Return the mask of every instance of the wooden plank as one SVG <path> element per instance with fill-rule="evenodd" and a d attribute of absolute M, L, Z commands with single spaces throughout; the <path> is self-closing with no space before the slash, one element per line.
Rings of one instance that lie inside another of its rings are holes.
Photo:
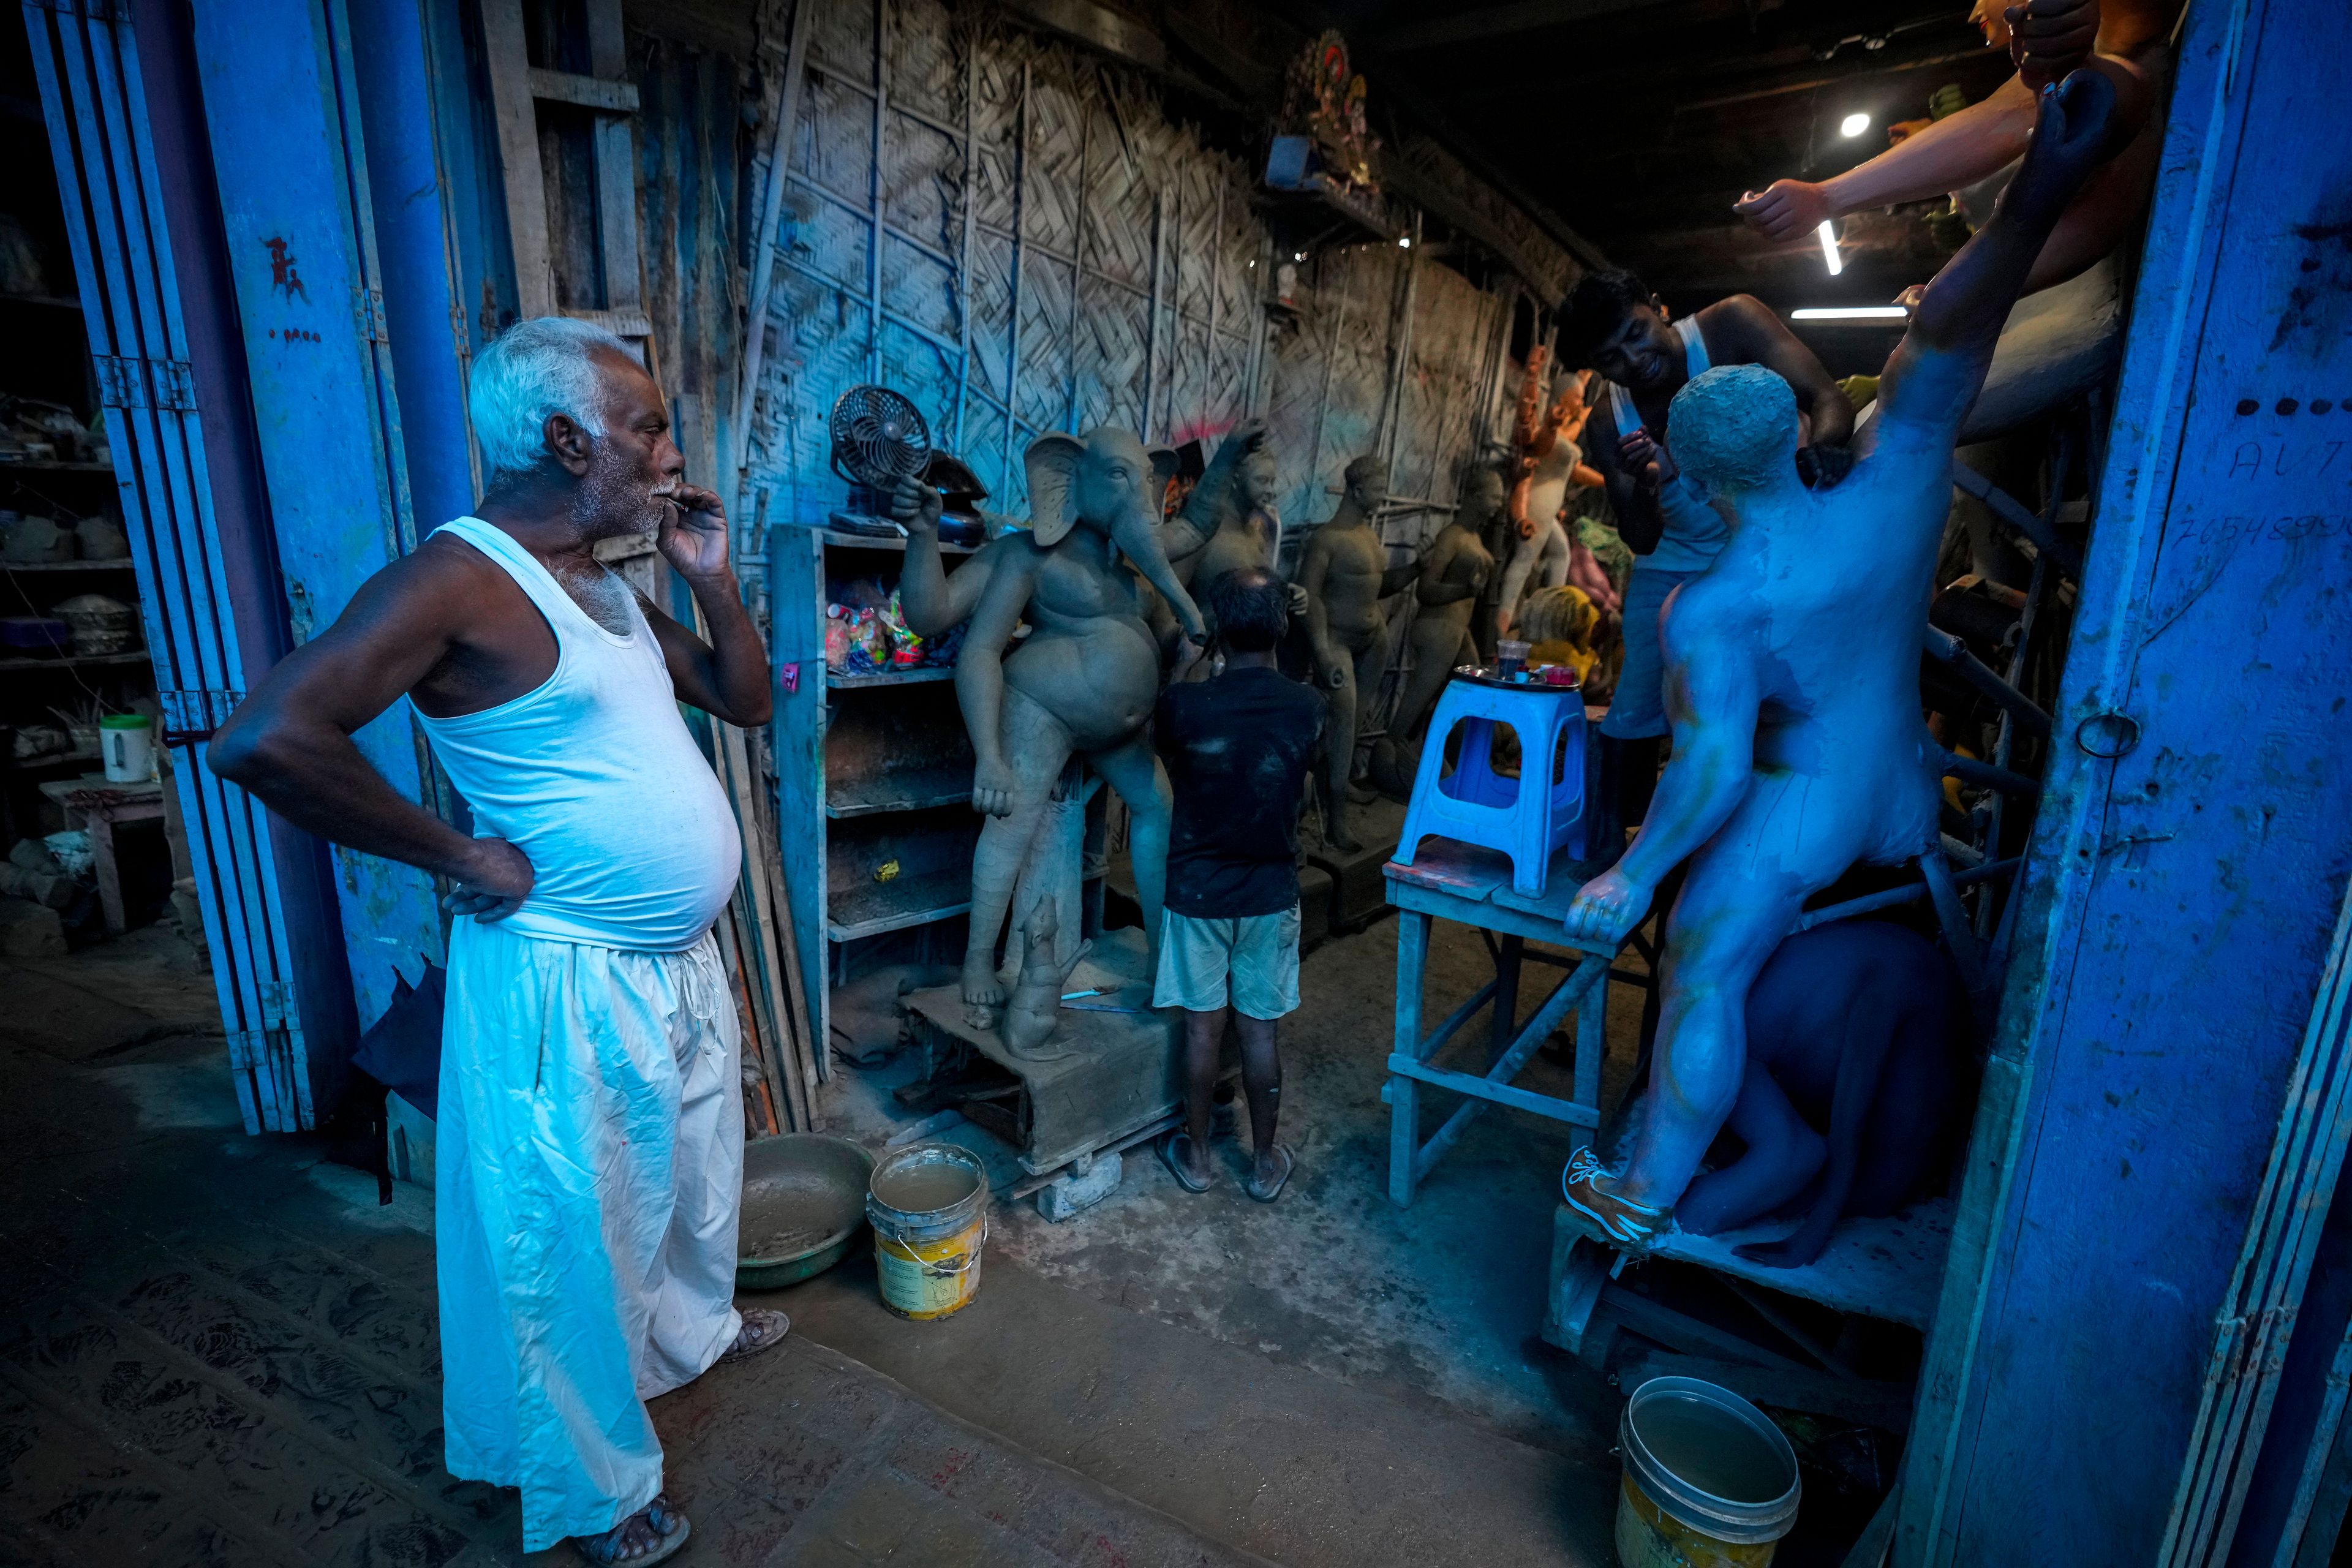
<path fill-rule="evenodd" d="M 635 114 L 640 110 L 639 93 L 635 83 L 532 67 L 527 69 L 526 79 L 530 97 L 537 101 L 560 102 L 610 114 Z"/>
<path fill-rule="evenodd" d="M 1391 1054 L 1388 1063 L 1391 1073 L 1571 1124 L 1597 1128 L 1599 1117 L 1595 1108 L 1519 1089 L 1464 1073 L 1427 1067 L 1402 1054 Z"/>
<path fill-rule="evenodd" d="M 1398 938 L 1393 1027 L 1394 1051 L 1391 1060 L 1408 1059 L 1419 1047 L 1431 918 L 1427 914 L 1402 909 L 1397 920 Z M 1400 1206 L 1409 1205 L 1413 1195 L 1418 1142 L 1418 1087 L 1409 1075 L 1392 1075 L 1386 1089 L 1391 1110 L 1390 1163 L 1390 1199 Z"/>
<path fill-rule="evenodd" d="M 487 70 L 498 134 L 506 207 L 520 314 L 526 318 L 554 314 L 556 306 L 546 220 L 546 202 L 520 0 L 480 0 Z"/>
<path fill-rule="evenodd" d="M 768 173 L 759 226 L 753 244 L 750 298 L 733 419 L 730 425 L 732 487 L 731 507 L 739 517 L 744 510 L 751 447 L 751 424 L 764 358 L 772 290 L 783 196 L 798 123 L 810 16 L 819 0 L 795 0 L 779 103 L 770 138 Z"/>

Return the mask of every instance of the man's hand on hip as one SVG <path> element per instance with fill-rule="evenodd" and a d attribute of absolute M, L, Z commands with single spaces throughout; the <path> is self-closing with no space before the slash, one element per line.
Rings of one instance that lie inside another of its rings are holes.
<path fill-rule="evenodd" d="M 478 838 L 465 871 L 453 879 L 453 889 L 444 900 L 444 908 L 454 916 L 470 915 L 483 922 L 495 922 L 513 913 L 533 888 L 536 874 L 524 853 L 508 841 L 498 838 Z"/>
<path fill-rule="evenodd" d="M 690 580 L 715 577 L 729 568 L 729 529 L 720 498 L 713 491 L 680 483 L 669 496 L 668 517 L 657 531 L 656 547 L 673 568 Z"/>

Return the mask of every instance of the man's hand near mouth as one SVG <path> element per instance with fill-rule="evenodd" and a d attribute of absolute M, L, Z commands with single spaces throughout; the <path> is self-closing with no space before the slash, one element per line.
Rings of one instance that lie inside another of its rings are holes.
<path fill-rule="evenodd" d="M 690 580 L 712 578 L 729 569 L 729 531 L 721 500 L 714 491 L 681 483 L 660 497 L 666 502 L 665 520 L 656 532 L 656 547 L 672 567 Z"/>

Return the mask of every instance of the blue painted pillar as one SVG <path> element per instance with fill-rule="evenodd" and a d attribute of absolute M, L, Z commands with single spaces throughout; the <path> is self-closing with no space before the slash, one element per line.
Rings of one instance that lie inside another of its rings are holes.
<path fill-rule="evenodd" d="M 2352 91 L 2352 33 L 2342 0 L 2190 0 L 2041 814 L 2025 879 L 2019 942 L 1979 1112 L 1947 1277 L 1906 1455 L 1895 1558 L 1897 1565 L 2213 1564 L 2228 1557 L 2342 1161 L 2352 1047 L 2344 998 L 2352 921 L 2342 918 L 2352 864 L 2352 204 L 2342 126 Z"/>
<path fill-rule="evenodd" d="M 299 642 L 335 620 L 362 581 L 415 544 L 399 406 L 352 47 L 343 0 L 198 0 L 194 7 L 195 52 L 251 387 L 254 416 L 293 637 Z M 442 955 L 441 928 L 431 879 L 416 869 L 337 847 L 335 878 L 352 983 L 362 1024 L 382 1012 L 396 977 Z M 420 802 L 432 798 L 425 747 L 404 700 L 357 734 L 360 749 L 397 791 Z M 429 426 L 446 445 L 445 414 Z"/>

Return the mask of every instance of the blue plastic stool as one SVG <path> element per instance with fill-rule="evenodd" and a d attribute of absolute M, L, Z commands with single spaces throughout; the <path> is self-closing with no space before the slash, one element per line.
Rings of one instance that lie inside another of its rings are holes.
<path fill-rule="evenodd" d="M 1457 677 L 1444 689 L 1427 730 L 1412 796 L 1394 860 L 1410 866 L 1423 837 L 1437 835 L 1503 852 L 1512 861 L 1514 889 L 1524 896 L 1540 895 L 1553 853 L 1569 845 L 1580 860 L 1586 856 L 1584 804 L 1585 716 L 1581 689 L 1533 683 L 1507 686 Z M 1497 776 L 1489 763 L 1493 725 L 1507 723 L 1520 740 L 1521 777 Z M 1443 778 L 1446 740 L 1457 721 L 1466 721 L 1455 772 Z M 1569 737 L 1561 776 L 1550 788 L 1522 788 L 1549 773 L 1564 735 Z"/>

